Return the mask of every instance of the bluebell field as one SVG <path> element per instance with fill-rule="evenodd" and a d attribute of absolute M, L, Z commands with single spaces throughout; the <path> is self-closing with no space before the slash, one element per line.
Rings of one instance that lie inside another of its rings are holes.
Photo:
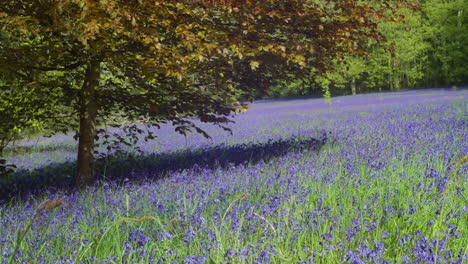
<path fill-rule="evenodd" d="M 62 135 L 19 142 L 10 152 L 9 160 L 20 166 L 16 174 L 0 180 L 1 192 L 22 192 L 21 198 L 0 204 L 0 263 L 468 263 L 468 92 L 434 89 L 393 93 L 385 93 L 332 98 L 329 105 L 322 99 L 283 100 L 253 103 L 247 112 L 237 115 L 231 127 L 234 135 L 215 127 L 201 125 L 213 138 L 206 139 L 194 133 L 186 137 L 176 134 L 169 125 L 154 130 L 159 138 L 138 143 L 144 154 L 129 154 L 116 160 L 102 159 L 97 163 L 102 182 L 81 192 L 68 188 L 74 169 L 76 144 L 71 135 Z M 23 186 L 37 187 L 35 192 Z"/>

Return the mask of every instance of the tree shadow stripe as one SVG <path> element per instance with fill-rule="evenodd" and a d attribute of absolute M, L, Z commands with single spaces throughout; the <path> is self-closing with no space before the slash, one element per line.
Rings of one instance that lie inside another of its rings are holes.
<path fill-rule="evenodd" d="M 171 173 L 188 169 L 197 168 L 209 169 L 224 168 L 228 166 L 244 164 L 254 165 L 262 161 L 268 161 L 276 157 L 280 157 L 292 152 L 310 150 L 319 151 L 327 139 L 317 139 L 309 137 L 291 137 L 277 140 L 272 140 L 262 143 L 253 143 L 233 145 L 220 144 L 213 146 L 194 149 L 181 150 L 167 153 L 161 153 L 145 155 L 138 155 L 134 153 L 128 153 L 120 156 L 96 160 L 96 172 L 100 180 L 111 181 L 136 181 L 150 178 L 157 179 L 165 177 Z M 46 166 L 30 170 L 19 170 L 4 178 L 0 178 L 0 200 L 9 200 L 13 198 L 17 198 L 37 195 L 42 193 L 46 190 L 53 191 L 59 189 L 69 191 L 75 190 L 74 175 L 76 171 L 76 162 L 64 162 L 62 163 L 53 163 Z"/>

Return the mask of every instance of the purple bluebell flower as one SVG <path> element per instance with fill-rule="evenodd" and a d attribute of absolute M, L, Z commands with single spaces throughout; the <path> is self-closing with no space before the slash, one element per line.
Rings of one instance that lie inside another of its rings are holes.
<path fill-rule="evenodd" d="M 229 249 L 225 252 L 224 257 L 227 258 L 231 256 L 234 256 L 236 254 L 234 250 L 230 249 Z"/>
<path fill-rule="evenodd" d="M 140 247 L 144 246 L 144 245 L 150 241 L 150 238 L 144 234 L 145 229 L 141 228 L 137 228 L 139 229 L 134 230 L 129 233 L 129 241 L 135 243 Z"/>

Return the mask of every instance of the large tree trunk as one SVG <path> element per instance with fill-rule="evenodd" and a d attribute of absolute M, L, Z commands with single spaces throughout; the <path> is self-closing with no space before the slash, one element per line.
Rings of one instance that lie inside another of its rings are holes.
<path fill-rule="evenodd" d="M 100 61 L 90 61 L 87 67 L 85 79 L 81 90 L 80 103 L 80 120 L 79 141 L 77 175 L 76 181 L 79 186 L 83 186 L 91 184 L 95 182 L 94 163 L 94 142 L 96 134 L 96 119 L 98 107 L 95 96 L 95 89 L 98 85 L 100 72 Z"/>

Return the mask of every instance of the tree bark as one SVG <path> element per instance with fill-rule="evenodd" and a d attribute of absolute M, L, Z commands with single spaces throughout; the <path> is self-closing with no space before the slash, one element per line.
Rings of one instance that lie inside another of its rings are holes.
<path fill-rule="evenodd" d="M 351 83 L 351 85 L 352 95 L 356 95 L 357 94 L 356 89 L 356 79 L 357 78 L 353 77 Z"/>
<path fill-rule="evenodd" d="M 457 18 L 457 24 L 458 28 L 461 28 L 462 27 L 463 13 L 463 9 L 459 10 L 458 9 Z"/>
<path fill-rule="evenodd" d="M 96 134 L 96 120 L 98 107 L 96 100 L 96 93 L 95 89 L 98 85 L 100 72 L 100 61 L 90 61 L 86 69 L 85 80 L 81 89 L 80 104 L 80 118 L 79 141 L 76 182 L 79 186 L 83 186 L 91 184 L 95 182 L 94 161 L 94 142 Z"/>

